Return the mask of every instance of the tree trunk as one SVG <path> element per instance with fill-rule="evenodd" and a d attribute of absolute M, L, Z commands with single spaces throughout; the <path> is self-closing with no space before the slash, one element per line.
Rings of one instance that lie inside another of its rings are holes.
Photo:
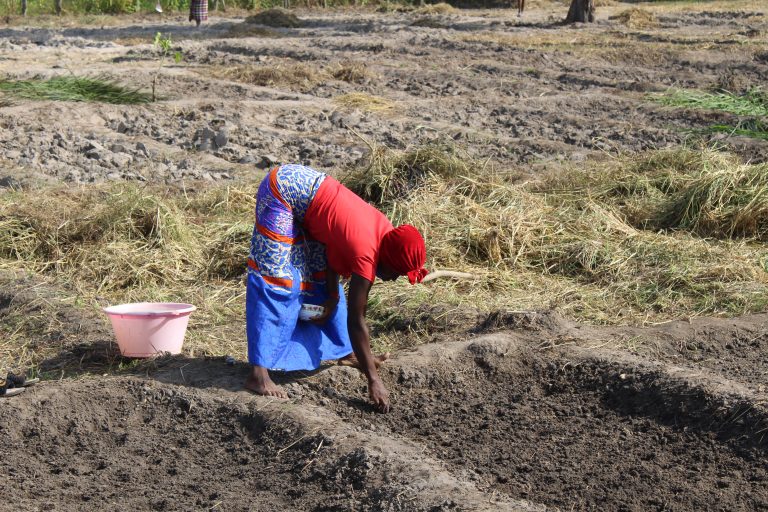
<path fill-rule="evenodd" d="M 62 13 L 62 0 L 54 0 L 55 6 L 55 11 L 57 15 L 61 15 Z"/>
<path fill-rule="evenodd" d="M 26 16 L 27 12 L 27 0 L 21 0 L 21 12 L 22 16 Z"/>
<path fill-rule="evenodd" d="M 594 22 L 594 0 L 572 0 L 565 23 L 584 22 Z"/>

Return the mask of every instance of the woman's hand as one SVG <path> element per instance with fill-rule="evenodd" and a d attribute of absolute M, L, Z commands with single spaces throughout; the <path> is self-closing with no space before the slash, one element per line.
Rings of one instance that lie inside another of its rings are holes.
<path fill-rule="evenodd" d="M 381 413 L 387 413 L 390 409 L 390 405 L 389 394 L 383 383 L 380 379 L 377 378 L 369 381 L 368 387 L 370 400 L 377 411 Z"/>
<path fill-rule="evenodd" d="M 339 302 L 339 275 L 333 271 L 329 266 L 326 270 L 326 291 L 328 298 L 322 305 L 324 309 L 323 313 L 311 322 L 317 325 L 322 325 L 332 316 Z"/>
<path fill-rule="evenodd" d="M 365 318 L 368 297 L 372 282 L 354 273 L 351 277 L 348 298 L 348 307 L 349 305 L 347 324 L 353 350 L 358 362 L 360 370 L 367 376 L 370 401 L 378 412 L 387 413 L 390 409 L 389 394 L 379 376 L 376 367 L 376 359 L 371 353 L 369 332 Z"/>
<path fill-rule="evenodd" d="M 317 317 L 312 319 L 311 322 L 317 325 L 321 325 L 325 323 L 333 314 L 337 306 L 339 301 L 339 297 L 329 297 L 322 305 L 324 309 L 322 314 Z"/>

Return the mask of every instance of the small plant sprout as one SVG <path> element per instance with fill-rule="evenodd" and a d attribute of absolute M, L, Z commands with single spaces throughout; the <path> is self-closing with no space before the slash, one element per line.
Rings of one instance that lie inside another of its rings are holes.
<path fill-rule="evenodd" d="M 175 63 L 180 63 L 183 57 L 180 51 L 172 52 L 172 40 L 170 35 L 164 37 L 161 32 L 157 32 L 155 36 L 153 44 L 155 48 L 159 50 L 160 54 L 158 67 L 153 77 L 152 86 L 152 102 L 156 101 L 156 86 L 161 70 L 165 64 L 167 58 L 172 54 Z"/>
<path fill-rule="evenodd" d="M 154 42 L 154 46 L 162 52 L 163 56 L 167 56 L 170 52 L 172 43 L 172 40 L 170 36 L 164 37 L 161 32 L 157 32 L 155 36 Z"/>

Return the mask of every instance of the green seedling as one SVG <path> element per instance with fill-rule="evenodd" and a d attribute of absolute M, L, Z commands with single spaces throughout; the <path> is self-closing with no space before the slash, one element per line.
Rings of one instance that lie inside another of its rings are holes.
<path fill-rule="evenodd" d="M 153 77 L 152 86 L 152 100 L 153 102 L 157 100 L 156 91 L 157 80 L 161 71 L 165 64 L 168 57 L 171 56 L 176 64 L 180 63 L 183 57 L 180 51 L 172 52 L 172 40 L 170 36 L 163 36 L 161 32 L 157 32 L 154 39 L 153 45 L 160 53 L 158 67 Z"/>

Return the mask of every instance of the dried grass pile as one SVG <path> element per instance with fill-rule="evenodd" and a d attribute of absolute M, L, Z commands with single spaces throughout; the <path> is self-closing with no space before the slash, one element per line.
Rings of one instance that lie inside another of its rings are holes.
<path fill-rule="evenodd" d="M 534 185 L 519 185 L 468 159 L 434 148 L 408 152 L 378 152 L 367 169 L 348 176 L 347 184 L 388 213 L 395 222 L 410 222 L 422 229 L 428 242 L 430 262 L 434 267 L 456 269 L 489 276 L 493 283 L 490 287 L 507 300 L 519 292 L 520 282 L 545 283 L 546 288 L 535 292 L 540 302 L 558 304 L 566 290 L 577 294 L 579 304 L 565 304 L 563 309 L 601 321 L 614 321 L 621 316 L 732 313 L 758 310 L 767 302 L 762 296 L 768 289 L 768 275 L 763 267 L 766 255 L 755 241 L 764 236 L 768 213 L 764 207 L 768 192 L 765 166 L 736 165 L 734 161 L 715 152 L 673 152 L 624 163 L 616 173 L 601 172 L 592 177 L 573 171 Z M 491 294 L 476 300 L 487 304 L 497 302 Z M 629 191 L 636 195 L 635 201 L 626 201 Z M 643 192 L 653 190 L 652 198 Z"/>
<path fill-rule="evenodd" d="M 356 109 L 363 111 L 374 112 L 383 112 L 392 110 L 395 106 L 395 103 L 385 98 L 364 93 L 353 92 L 353 93 L 344 94 L 337 96 L 333 99 L 334 103 L 343 109 L 353 110 Z"/>
<path fill-rule="evenodd" d="M 432 15 L 439 14 L 448 14 L 457 12 L 457 9 L 447 3 L 443 2 L 432 4 L 428 4 L 418 8 L 412 12 L 416 14 Z"/>
<path fill-rule="evenodd" d="M 202 354 L 241 353 L 243 348 L 235 319 L 242 315 L 242 282 L 252 229 L 253 195 L 254 185 L 243 184 L 242 189 L 225 187 L 206 190 L 188 196 L 178 190 L 122 184 L 109 186 L 101 185 L 78 189 L 64 188 L 7 192 L 0 195 L 0 270 L 2 274 L 31 273 L 39 283 L 47 279 L 72 298 L 66 300 L 70 308 L 75 304 L 93 310 L 107 304 L 147 301 L 190 301 L 199 307 L 194 326 L 189 333 L 185 345 L 187 351 Z M 41 306 L 38 319 L 28 312 L 15 321 L 23 337 L 50 336 L 51 329 L 76 333 L 76 325 L 58 325 L 47 298 Z M 21 367 L 30 367 L 51 354 L 57 345 L 47 344 L 23 353 L 0 346 L 0 364 L 12 359 Z M 77 360 L 62 363 L 77 366 Z"/>
<path fill-rule="evenodd" d="M 705 238 L 754 240 L 763 242 L 768 240 L 768 164 L 744 164 L 735 156 L 710 149 L 697 150 L 677 149 L 658 152 L 607 174 L 588 174 L 570 177 L 581 182 L 579 186 L 581 190 L 590 192 L 594 197 L 621 210 L 630 224 L 639 229 L 650 231 L 683 231 Z"/>
<path fill-rule="evenodd" d="M 278 86 L 290 87 L 296 90 L 307 91 L 319 84 L 334 80 L 357 84 L 364 83 L 374 76 L 363 63 L 348 61 L 335 63 L 323 68 L 286 59 L 255 65 L 236 65 L 224 67 L 213 67 L 206 70 L 208 74 L 217 78 L 235 81 L 254 85 L 271 87 Z M 373 110 L 384 110 L 390 107 L 386 100 L 361 93 L 357 93 L 349 95 L 342 96 L 338 103 L 348 108 L 359 108 Z"/>
<path fill-rule="evenodd" d="M 198 282 L 203 278 L 223 278 L 242 273 L 243 247 L 237 248 L 228 241 L 248 242 L 251 227 L 243 223 L 250 217 L 244 211 L 253 207 L 253 200 L 233 189 L 212 191 L 188 201 L 167 190 L 144 188 L 126 184 L 119 186 L 53 190 L 41 195 L 15 193 L 5 197 L 0 207 L 0 254 L 3 258 L 26 262 L 31 270 L 40 271 L 52 270 L 69 277 L 70 283 L 83 285 L 101 294 L 136 287 L 145 290 L 157 287 L 184 287 Z M 193 221 L 201 214 L 207 215 L 205 227 Z M 226 193 L 226 209 L 215 199 Z M 237 260 L 237 273 L 225 263 Z M 231 200 L 235 197 L 240 203 L 236 208 Z"/>
<path fill-rule="evenodd" d="M 298 28 L 303 26 L 304 22 L 291 12 L 280 8 L 272 8 L 260 12 L 245 19 L 245 23 L 249 24 L 258 25 L 275 28 Z"/>
<path fill-rule="evenodd" d="M 518 184 L 514 174 L 500 173 L 452 147 L 428 146 L 399 151 L 373 147 L 368 164 L 354 169 L 341 179 L 353 190 L 385 212 L 396 223 L 414 223 L 426 236 L 429 268 L 466 271 L 480 277 L 470 281 L 437 280 L 416 288 L 401 283 L 377 283 L 368 306 L 379 348 L 392 348 L 419 340 L 423 330 L 451 327 L 464 311 L 555 308 L 577 319 L 608 323 L 646 321 L 704 314 L 738 314 L 762 310 L 768 303 L 768 256 L 764 243 L 768 236 L 768 169 L 765 164 L 748 165 L 714 150 L 679 150 L 653 153 L 584 170 L 564 171 L 534 183 Z M 186 347 L 202 354 L 242 353 L 243 276 L 252 228 L 255 182 L 231 187 L 202 188 L 193 192 L 128 184 L 4 192 L 0 194 L 0 270 L 31 272 L 52 279 L 88 305 L 145 300 L 190 301 L 200 307 Z"/>
<path fill-rule="evenodd" d="M 248 84 L 268 87 L 287 86 L 302 90 L 308 90 L 324 80 L 327 76 L 322 71 L 308 65 L 299 63 L 282 63 L 276 63 L 253 65 L 239 65 L 215 68 L 210 71 L 213 76 Z"/>
<path fill-rule="evenodd" d="M 656 27 L 658 24 L 656 17 L 652 12 L 639 8 L 632 8 L 622 12 L 615 16 L 609 18 L 609 19 L 618 21 L 620 23 L 630 28 L 649 28 Z"/>
<path fill-rule="evenodd" d="M 370 72 L 365 64 L 361 62 L 347 61 L 336 63 L 331 65 L 328 69 L 329 74 L 335 79 L 349 83 L 363 83 L 375 76 Z"/>

